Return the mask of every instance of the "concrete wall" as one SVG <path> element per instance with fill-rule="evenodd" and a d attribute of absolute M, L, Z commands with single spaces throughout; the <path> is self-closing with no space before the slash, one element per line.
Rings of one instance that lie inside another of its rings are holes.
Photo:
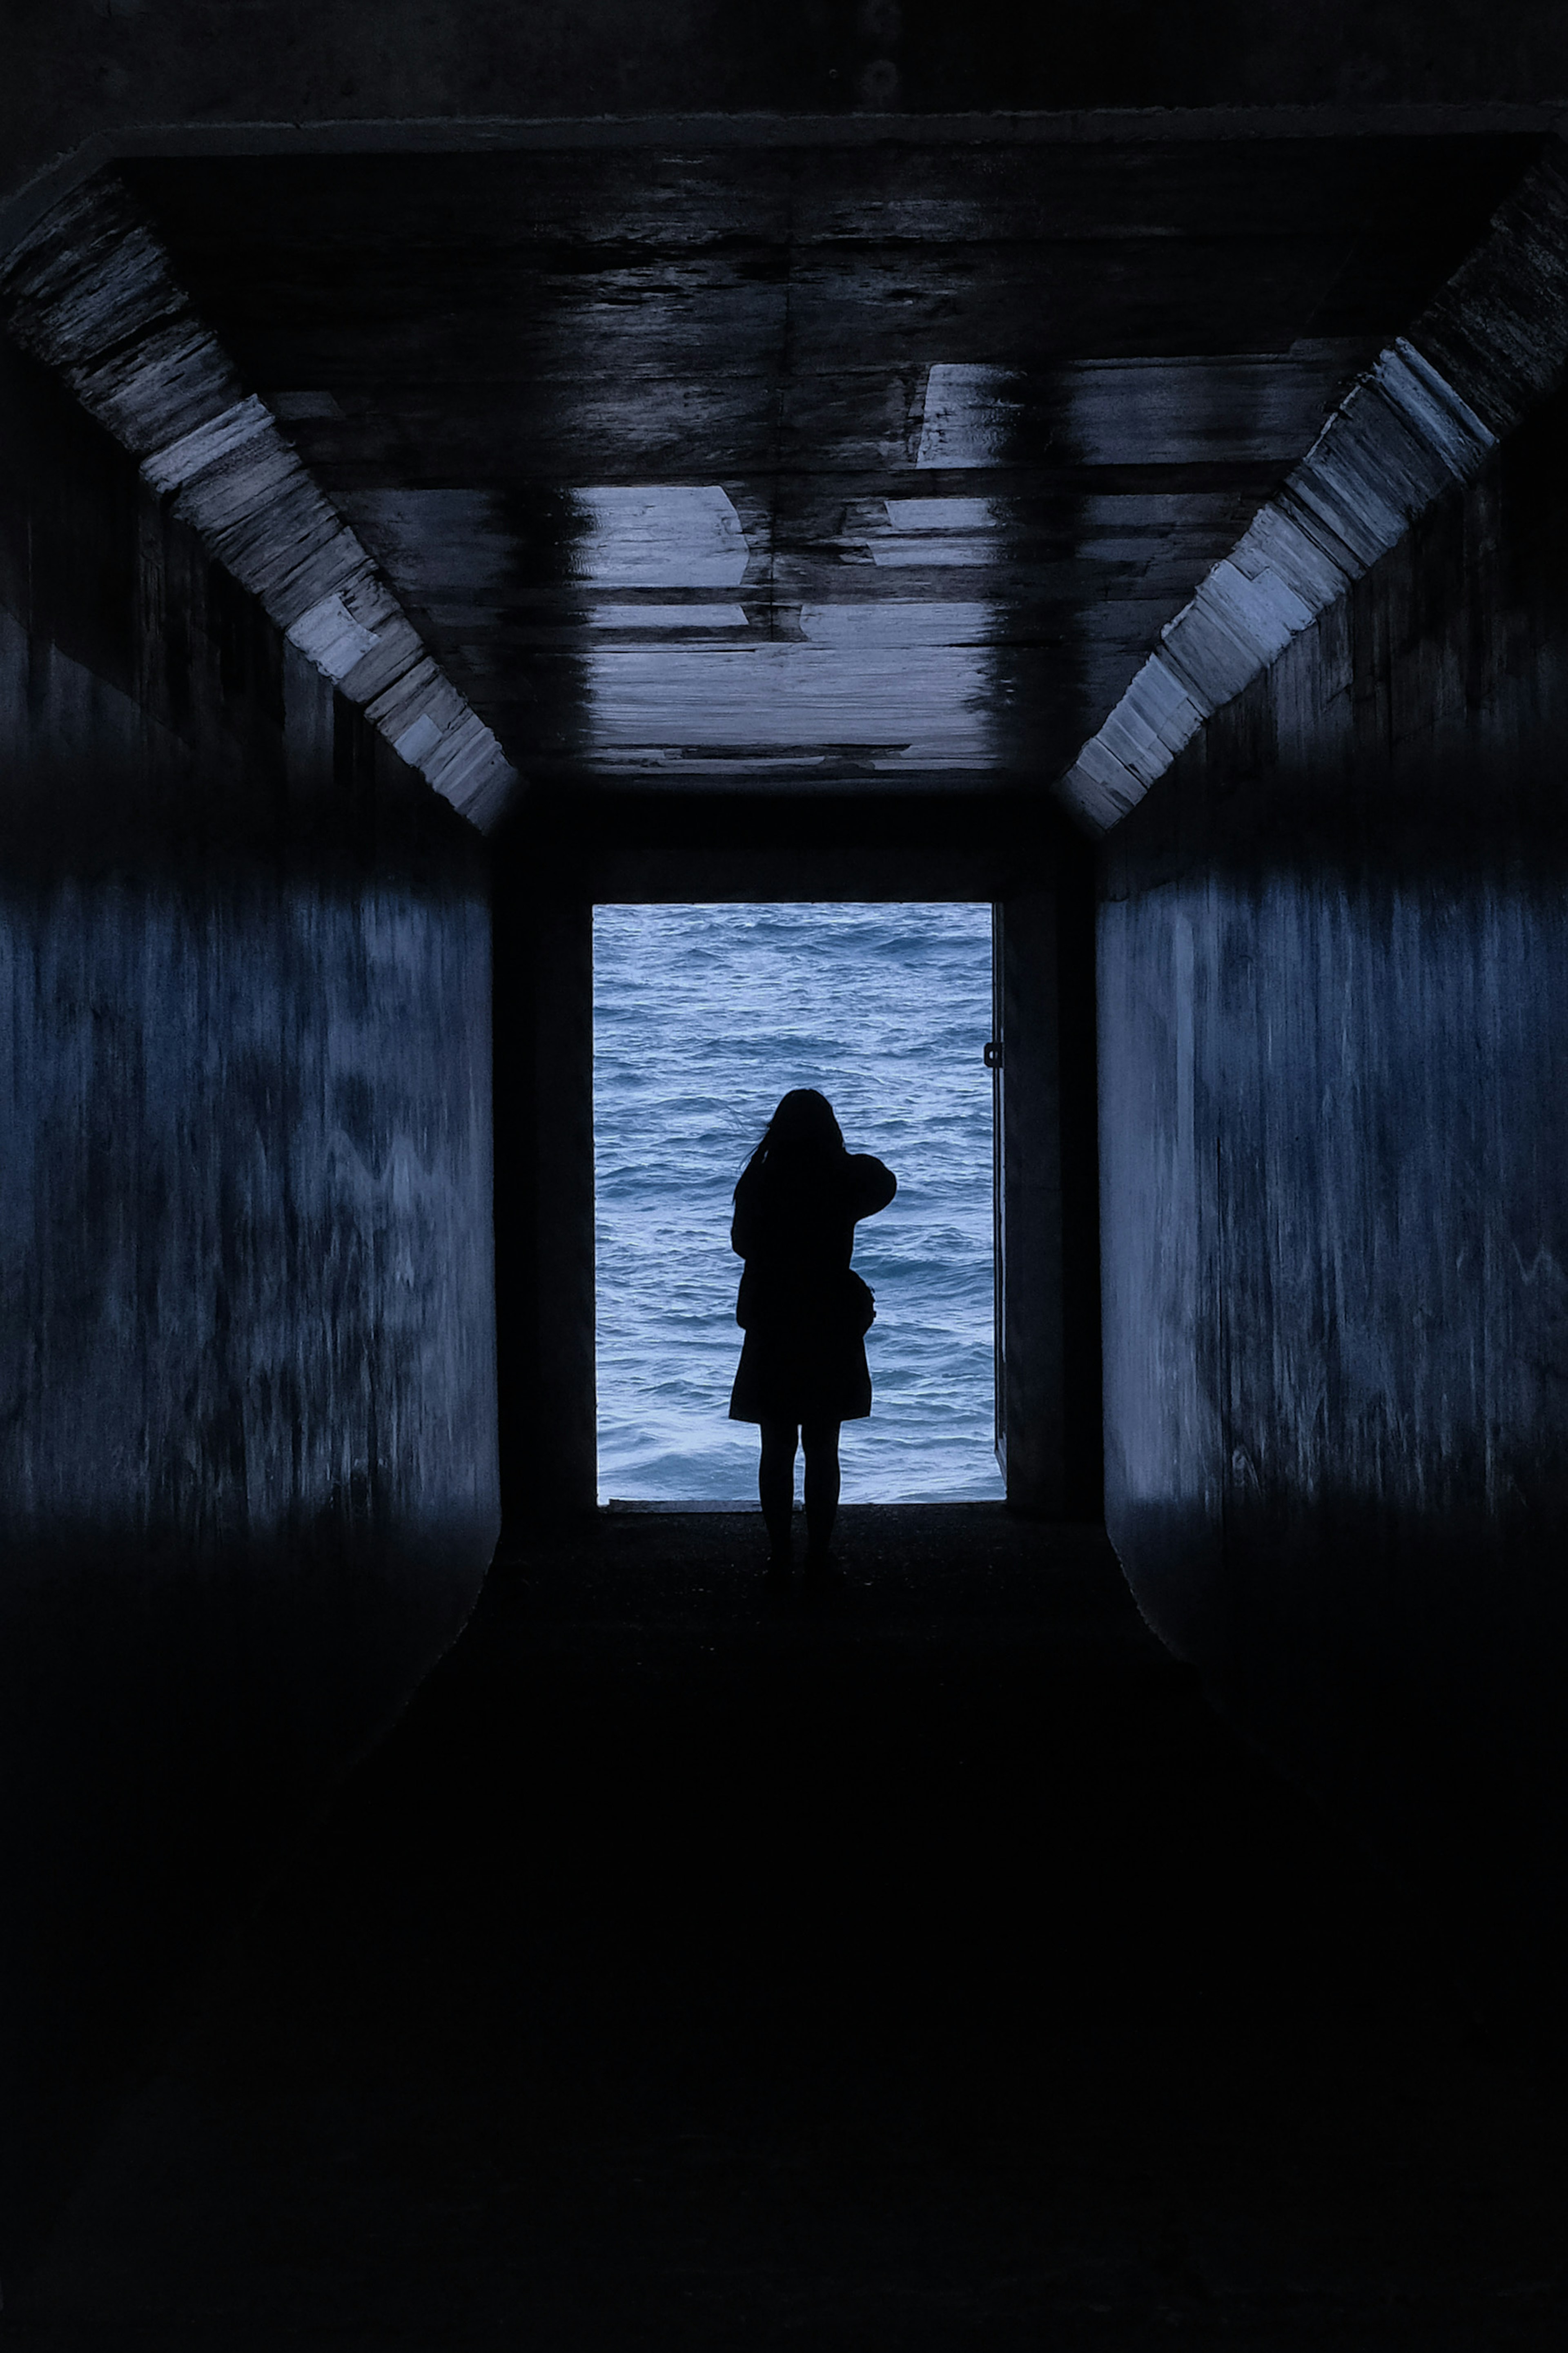
<path fill-rule="evenodd" d="M 1000 1190 L 997 1232 L 999 1292 L 998 1453 L 1011 1507 L 1053 1521 L 1099 1519 L 1102 1485 L 1095 1134 L 1094 976 L 1091 859 L 1076 842 L 1036 889 L 1001 892 L 994 906 L 995 1021 L 1003 1061 L 995 1092 Z"/>
<path fill-rule="evenodd" d="M 478 839 L 381 743 L 140 483 L 130 460 L 28 364 L 0 354 L 0 1452 L 5 2029 L 8 2253 L 26 2245 L 61 2166 L 171 1980 L 331 1770 L 375 1732 L 462 1622 L 497 1530 L 489 1138 L 489 914 Z"/>
<path fill-rule="evenodd" d="M 1559 1960 L 1568 1746 L 1560 1694 L 1568 1662 L 1568 847 L 1563 756 L 1568 735 L 1568 478 L 1562 400 L 1504 445 L 1468 495 L 1456 492 L 1255 686 L 1219 714 L 1102 851 L 1100 1014 L 1109 1522 L 1136 1592 L 1158 1630 L 1204 1668 L 1219 1701 L 1275 1755 L 1450 1891 L 1455 1947 L 1483 1993 L 1543 1992 Z"/>

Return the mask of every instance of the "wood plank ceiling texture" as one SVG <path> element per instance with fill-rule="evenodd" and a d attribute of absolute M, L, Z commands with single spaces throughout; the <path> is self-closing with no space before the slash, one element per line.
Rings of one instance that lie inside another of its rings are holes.
<path fill-rule="evenodd" d="M 384 572 L 433 653 L 531 783 L 1009 786 L 1065 772 L 1194 588 L 1306 451 L 1343 391 L 1457 267 L 1540 147 L 1531 136 L 1427 134 L 1131 142 L 782 145 L 140 162 L 122 167 L 200 310 Z"/>

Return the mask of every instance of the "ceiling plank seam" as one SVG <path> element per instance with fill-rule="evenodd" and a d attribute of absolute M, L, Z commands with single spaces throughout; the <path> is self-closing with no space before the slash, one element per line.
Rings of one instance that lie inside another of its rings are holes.
<path fill-rule="evenodd" d="M 1341 403 L 1305 458 L 1184 607 L 1161 631 L 1162 641 L 1055 789 L 1058 799 L 1089 834 L 1102 835 L 1133 809 L 1215 711 L 1233 700 L 1387 552 L 1441 495 L 1472 477 L 1499 441 L 1562 380 L 1568 357 L 1568 151 L 1555 140 L 1496 216 L 1490 234 L 1413 326 L 1388 348 Z"/>
<path fill-rule="evenodd" d="M 310 476 L 264 402 L 245 389 L 226 351 L 196 314 L 164 251 L 112 175 L 78 188 L 32 229 L 0 267 L 0 297 L 8 330 L 24 350 L 64 376 L 87 410 L 137 459 L 142 473 L 287 636 L 438 793 L 482 831 L 493 825 L 510 799 L 518 779 L 496 738 L 433 659 L 367 551 Z"/>

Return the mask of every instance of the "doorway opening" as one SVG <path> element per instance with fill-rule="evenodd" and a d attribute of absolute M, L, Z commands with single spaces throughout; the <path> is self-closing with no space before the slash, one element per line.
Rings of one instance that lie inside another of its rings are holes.
<path fill-rule="evenodd" d="M 731 1187 L 779 1097 L 792 1086 L 816 1085 L 834 1103 L 850 1150 L 873 1153 L 895 1170 L 900 1189 L 889 1209 L 858 1228 L 854 1262 L 877 1294 L 877 1320 L 867 1342 L 877 1398 L 870 1419 L 844 1428 L 845 1501 L 1000 1500 L 1005 1487 L 995 1461 L 993 1082 L 984 1056 L 992 1024 L 992 907 L 981 902 L 793 902 L 596 905 L 594 915 L 594 1064 L 598 1482 L 600 1502 L 751 1502 L 755 1496 L 757 1431 L 726 1418 L 741 1337 L 733 1317 L 740 1263 L 728 1248 Z"/>

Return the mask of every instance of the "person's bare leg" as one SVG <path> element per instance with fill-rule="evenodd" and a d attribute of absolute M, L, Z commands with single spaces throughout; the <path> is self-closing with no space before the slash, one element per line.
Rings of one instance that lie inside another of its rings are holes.
<path fill-rule="evenodd" d="M 804 1489 L 809 1554 L 821 1561 L 826 1556 L 835 1526 L 840 1491 L 840 1469 L 838 1457 L 839 1422 L 804 1423 L 800 1433 L 805 1454 Z"/>
<path fill-rule="evenodd" d="M 761 1425 L 761 1451 L 758 1482 L 759 1497 L 770 1543 L 770 1567 L 776 1570 L 788 1568 L 790 1561 L 797 1427 L 790 1422 L 763 1420 Z"/>

